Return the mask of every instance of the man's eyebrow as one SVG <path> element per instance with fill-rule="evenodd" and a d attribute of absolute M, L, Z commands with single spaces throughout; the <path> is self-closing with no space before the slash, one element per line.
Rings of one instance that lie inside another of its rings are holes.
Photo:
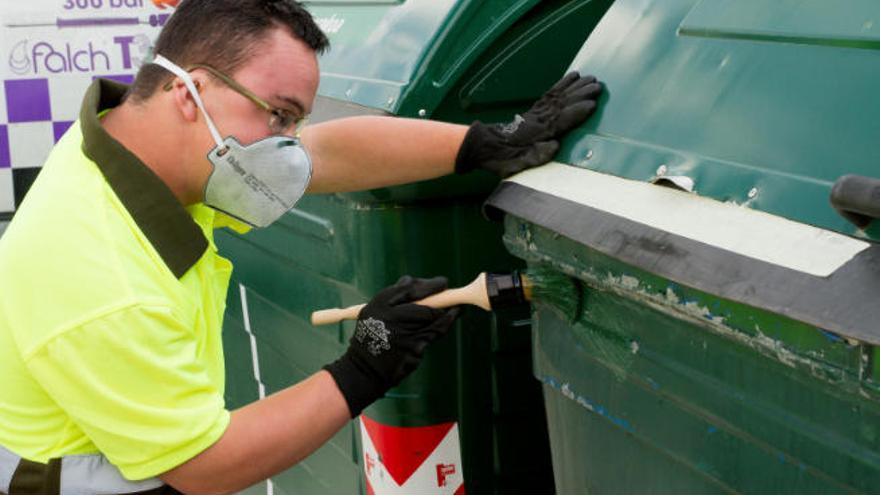
<path fill-rule="evenodd" d="M 277 99 L 293 107 L 302 115 L 306 114 L 305 106 L 301 102 L 294 98 L 280 95 L 276 95 Z"/>

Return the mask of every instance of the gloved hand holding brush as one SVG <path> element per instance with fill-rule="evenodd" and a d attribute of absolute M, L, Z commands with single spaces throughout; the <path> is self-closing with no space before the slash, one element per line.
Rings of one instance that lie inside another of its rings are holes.
<path fill-rule="evenodd" d="M 594 76 L 581 76 L 576 72 L 571 72 L 550 89 L 526 113 L 516 116 L 512 122 L 503 124 L 485 124 L 479 121 L 471 125 L 460 148 L 456 161 L 456 173 L 465 173 L 480 167 L 503 177 L 507 177 L 523 170 L 549 162 L 559 149 L 559 139 L 567 132 L 583 123 L 595 111 L 602 87 Z"/>
<path fill-rule="evenodd" d="M 473 282 L 463 287 L 445 290 L 415 301 L 416 305 L 434 308 L 446 308 L 464 304 L 474 305 L 488 311 L 512 307 L 537 300 L 543 301 L 561 312 L 565 318 L 572 321 L 576 319 L 581 309 L 581 290 L 575 280 L 551 268 L 536 267 L 528 269 L 524 274 L 518 271 L 504 274 L 492 273 L 481 273 Z M 357 318 L 366 309 L 364 305 L 356 305 L 345 308 L 333 308 L 313 312 L 311 318 L 312 325 L 324 325 Z"/>
<path fill-rule="evenodd" d="M 356 328 L 347 351 L 340 359 L 324 367 L 334 378 L 348 405 L 352 417 L 356 417 L 365 408 L 417 368 L 427 346 L 434 340 L 448 332 L 458 314 L 458 309 L 437 309 L 412 303 L 446 289 L 447 278 L 417 279 L 405 275 L 396 284 L 381 291 L 367 304 L 358 310 Z"/>

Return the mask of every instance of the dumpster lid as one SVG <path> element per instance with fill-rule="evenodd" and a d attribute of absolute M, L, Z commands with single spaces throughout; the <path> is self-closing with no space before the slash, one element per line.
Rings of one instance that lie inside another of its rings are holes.
<path fill-rule="evenodd" d="M 320 58 L 321 80 L 319 92 L 322 96 L 399 114 L 428 116 L 474 60 L 513 24 L 538 4 L 540 0 L 523 0 L 515 2 L 504 0 L 316 0 L 307 2 L 307 7 L 330 40 L 331 49 Z M 400 109 L 410 96 L 415 94 L 418 106 Z"/>
<path fill-rule="evenodd" d="M 558 233 L 597 251 L 673 281 L 723 298 L 777 313 L 843 336 L 880 345 L 880 306 L 876 302 L 880 289 L 880 246 L 736 205 L 722 203 L 677 190 L 617 177 L 558 163 L 523 172 L 502 183 L 486 203 L 489 215 L 505 212 Z"/>

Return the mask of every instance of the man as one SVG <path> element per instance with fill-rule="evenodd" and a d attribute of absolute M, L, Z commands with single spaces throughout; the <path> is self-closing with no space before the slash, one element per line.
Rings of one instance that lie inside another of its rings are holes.
<path fill-rule="evenodd" d="M 130 89 L 99 80 L 87 91 L 79 121 L 57 145 L 0 244 L 0 493 L 231 493 L 268 477 L 303 459 L 417 366 L 427 344 L 449 331 L 457 310 L 436 310 L 411 303 L 445 288 L 445 279 L 404 279 L 379 293 L 362 312 L 347 353 L 303 382 L 233 412 L 225 410 L 221 326 L 231 264 L 215 252 L 212 229 L 225 226 L 240 230 L 267 225 L 291 207 L 306 188 L 311 193 L 365 189 L 423 180 L 482 167 L 504 176 L 548 161 L 558 148 L 557 138 L 592 114 L 601 86 L 594 79 L 568 75 L 528 112 L 510 124 L 461 126 L 427 121 L 374 117 L 344 119 L 304 128 L 296 140 L 297 126 L 312 109 L 318 85 L 317 56 L 328 43 L 309 15 L 292 0 L 184 0 L 157 40 L 155 62 L 144 67 Z"/>

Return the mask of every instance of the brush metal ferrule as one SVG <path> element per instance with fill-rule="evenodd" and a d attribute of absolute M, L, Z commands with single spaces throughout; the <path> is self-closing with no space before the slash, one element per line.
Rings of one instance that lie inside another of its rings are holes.
<path fill-rule="evenodd" d="M 515 307 L 521 305 L 529 303 L 525 296 L 522 278 L 517 270 L 513 272 L 505 274 L 487 273 L 486 279 L 487 291 L 490 303 L 493 310 Z"/>

